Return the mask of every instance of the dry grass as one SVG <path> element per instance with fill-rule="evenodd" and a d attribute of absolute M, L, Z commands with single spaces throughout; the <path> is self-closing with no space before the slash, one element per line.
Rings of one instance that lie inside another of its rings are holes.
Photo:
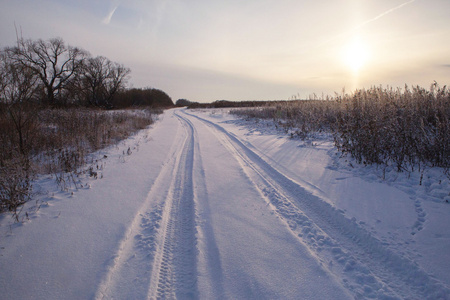
<path fill-rule="evenodd" d="M 110 111 L 79 109 L 72 109 L 68 110 L 45 110 L 40 112 L 39 117 L 41 127 L 39 143 L 35 144 L 35 157 L 39 158 L 40 156 L 53 158 L 57 158 L 58 163 L 53 163 L 52 160 L 45 159 L 39 164 L 46 168 L 40 171 L 49 173 L 62 170 L 68 172 L 82 166 L 85 162 L 85 156 L 89 153 L 115 143 L 126 138 L 131 134 L 136 131 L 144 128 L 152 123 L 154 116 L 151 111 Z"/>
<path fill-rule="evenodd" d="M 0 211 L 11 211 L 15 214 L 19 206 L 29 200 L 32 190 L 32 180 L 35 174 L 53 174 L 63 190 L 68 184 L 79 172 L 90 172 L 85 167 L 89 153 L 113 144 L 128 137 L 135 132 L 146 127 L 154 122 L 155 112 L 150 110 L 132 110 L 110 111 L 79 109 L 37 109 L 31 106 L 1 106 L 0 112 Z M 17 119 L 22 120 L 17 128 Z"/>
<path fill-rule="evenodd" d="M 348 154 L 357 159 L 359 163 L 374 164 L 395 165 L 399 171 L 427 167 L 441 167 L 448 172 L 450 167 L 450 92 L 445 86 L 441 88 L 435 83 L 428 90 L 418 86 L 410 88 L 399 89 L 376 87 L 356 91 L 349 95 L 332 97 L 327 100 L 277 102 L 255 109 L 245 109 L 233 110 L 234 114 L 247 117 L 273 119 L 277 125 L 291 131 L 291 135 L 306 139 L 314 132 L 327 131 L 333 134 L 336 146 L 341 151 Z"/>
<path fill-rule="evenodd" d="M 295 101 L 290 101 L 269 103 L 262 107 L 258 108 L 253 108 L 234 110 L 231 112 L 234 114 L 251 118 L 273 119 L 277 127 L 283 128 L 286 132 L 291 131 L 291 137 L 299 137 L 302 139 L 307 139 L 311 133 L 318 132 L 329 131 L 335 125 L 337 116 L 336 113 L 337 103 L 333 101 L 305 100 L 299 100 Z"/>

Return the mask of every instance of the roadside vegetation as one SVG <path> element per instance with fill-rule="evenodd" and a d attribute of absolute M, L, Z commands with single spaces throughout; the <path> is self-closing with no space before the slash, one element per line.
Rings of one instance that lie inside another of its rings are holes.
<path fill-rule="evenodd" d="M 376 87 L 368 89 L 357 90 L 351 94 L 337 95 L 318 100 L 304 100 L 267 102 L 257 108 L 231 110 L 233 114 L 247 118 L 271 119 L 279 127 L 290 133 L 292 137 L 307 139 L 316 133 L 327 132 L 333 135 L 336 147 L 343 153 L 349 154 L 360 163 L 369 164 L 390 165 L 396 167 L 398 171 L 409 171 L 420 170 L 426 167 L 441 167 L 449 176 L 450 160 L 450 91 L 446 86 L 440 87 L 435 83 L 428 89 L 417 86 L 410 88 L 406 85 L 404 89 Z"/>
<path fill-rule="evenodd" d="M 164 108 L 174 106 L 171 98 L 161 90 L 149 88 L 143 89 L 127 88 L 131 70 L 121 64 L 114 62 L 103 56 L 93 57 L 85 50 L 68 45 L 60 38 L 45 40 L 26 40 L 18 37 L 17 45 L 0 49 L 0 212 L 10 211 L 18 221 L 18 209 L 32 197 L 33 192 L 32 181 L 37 174 L 53 174 L 62 189 L 66 188 L 69 183 L 77 184 L 73 177 L 88 171 L 90 176 L 96 176 L 96 172 L 91 168 L 86 168 L 88 154 L 126 138 L 134 132 L 153 123 L 157 114 Z"/>

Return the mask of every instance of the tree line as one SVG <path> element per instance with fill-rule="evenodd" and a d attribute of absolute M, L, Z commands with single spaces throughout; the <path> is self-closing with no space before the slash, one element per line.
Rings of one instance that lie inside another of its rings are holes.
<path fill-rule="evenodd" d="M 203 103 L 195 102 L 185 99 L 178 99 L 175 104 L 176 106 L 181 107 L 186 106 L 191 109 L 200 108 L 225 108 L 248 107 L 259 107 L 264 105 L 273 104 L 275 101 L 237 101 L 221 100 L 217 100 L 213 102 L 209 103 Z"/>
<path fill-rule="evenodd" d="M 103 56 L 92 57 L 86 50 L 66 44 L 61 38 L 54 38 L 47 40 L 35 40 L 19 38 L 15 46 L 6 47 L 0 50 L 0 104 L 9 105 L 20 103 L 30 103 L 56 107 L 78 106 L 110 108 L 117 107 L 126 107 L 139 105 L 156 106 L 172 106 L 173 102 L 167 94 L 159 90 L 149 88 L 143 89 L 127 89 L 127 84 L 132 70 Z"/>

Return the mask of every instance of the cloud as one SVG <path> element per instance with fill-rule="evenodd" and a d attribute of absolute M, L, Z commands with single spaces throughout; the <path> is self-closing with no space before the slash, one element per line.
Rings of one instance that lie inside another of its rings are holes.
<path fill-rule="evenodd" d="M 102 23 L 106 24 L 106 25 L 110 24 L 112 18 L 114 14 L 119 6 L 120 5 L 117 5 L 113 7 L 108 14 L 102 21 Z"/>
<path fill-rule="evenodd" d="M 385 16 L 411 3 L 417 1 L 415 0 L 410 0 L 386 11 L 380 14 L 375 17 L 365 21 L 359 24 L 350 30 L 337 35 L 337 36 L 333 37 L 328 40 L 323 42 L 318 46 L 322 46 L 329 43 L 341 38 L 346 37 L 369 24 L 376 21 Z"/>
<path fill-rule="evenodd" d="M 415 0 L 411 0 L 409 1 L 408 1 L 395 7 L 384 12 L 371 19 L 367 20 L 364 22 L 358 25 L 354 28 L 351 30 L 353 31 L 357 30 L 367 25 L 368 24 L 373 22 L 395 11 L 413 2 L 415 2 Z"/>
<path fill-rule="evenodd" d="M 109 25 L 120 28 L 133 29 L 142 29 L 149 20 L 148 12 L 153 10 L 153 4 L 148 3 L 134 0 L 128 1 L 115 0 L 111 2 L 110 8 L 107 15 L 102 19 L 102 24 Z"/>
<path fill-rule="evenodd" d="M 135 34 L 139 34 L 145 33 L 147 38 L 158 38 L 165 39 L 164 33 L 175 24 L 177 24 L 176 16 L 180 14 L 182 7 L 178 2 L 169 0 L 154 0 L 150 1 L 134 0 L 125 1 L 120 0 L 111 1 L 111 5 L 107 15 L 101 22 L 112 27 L 128 30 L 137 30 Z"/>

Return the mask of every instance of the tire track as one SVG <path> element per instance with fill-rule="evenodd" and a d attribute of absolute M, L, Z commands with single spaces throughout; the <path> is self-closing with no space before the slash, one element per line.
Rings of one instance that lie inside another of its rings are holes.
<path fill-rule="evenodd" d="M 145 200 L 122 239 L 116 255 L 112 259 L 104 278 L 97 290 L 95 299 L 130 299 L 195 298 L 198 293 L 196 283 L 196 250 L 195 211 L 192 182 L 194 146 L 193 128 L 178 117 L 179 127 L 164 164 L 158 176 L 154 182 Z"/>
<path fill-rule="evenodd" d="M 157 250 L 152 268 L 152 273 L 148 297 L 150 299 L 176 299 L 174 298 L 187 299 L 196 298 L 198 294 L 197 285 L 197 263 L 195 211 L 193 178 L 194 162 L 194 130 L 191 124 L 179 116 L 175 113 L 187 133 L 186 139 L 184 141 L 179 161 L 176 166 L 176 170 L 169 191 L 168 200 L 162 220 L 160 236 L 162 242 L 161 247 Z"/>
<path fill-rule="evenodd" d="M 433 278 L 421 269 L 413 262 L 401 256 L 389 249 L 367 231 L 356 223 L 354 219 L 347 219 L 340 211 L 321 199 L 309 193 L 300 185 L 270 165 L 237 138 L 219 125 L 195 115 L 187 113 L 186 114 L 201 121 L 214 131 L 220 141 L 238 161 L 244 171 L 265 200 L 298 238 L 301 243 L 310 249 L 311 253 L 315 256 L 324 269 L 336 275 L 342 283 L 356 298 L 411 299 L 449 299 L 450 289 Z"/>
<path fill-rule="evenodd" d="M 206 185 L 205 171 L 203 165 L 203 160 L 200 147 L 200 142 L 194 143 L 194 162 L 195 166 L 193 175 L 194 193 L 195 202 L 198 208 L 196 211 L 198 230 L 197 234 L 199 235 L 197 249 L 202 254 L 197 257 L 197 267 L 199 278 L 198 286 L 200 299 L 209 299 L 215 295 L 225 295 L 223 284 L 223 273 L 222 264 L 220 256 L 220 252 L 217 245 L 210 212 L 209 194 Z M 194 135 L 194 139 L 198 140 L 197 132 L 195 127 L 191 121 L 183 114 L 176 115 L 184 120 L 193 129 Z"/>

